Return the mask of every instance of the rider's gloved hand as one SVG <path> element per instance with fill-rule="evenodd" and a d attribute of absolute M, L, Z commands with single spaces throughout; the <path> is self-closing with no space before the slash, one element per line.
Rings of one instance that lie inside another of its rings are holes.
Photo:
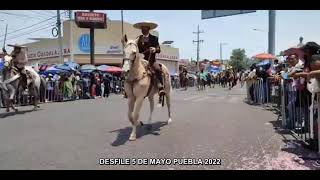
<path fill-rule="evenodd" d="M 6 53 L 6 51 L 4 47 L 2 49 L 3 53 Z"/>
<path fill-rule="evenodd" d="M 156 48 L 154 47 L 150 47 L 150 51 L 151 53 L 155 53 L 156 52 Z"/>

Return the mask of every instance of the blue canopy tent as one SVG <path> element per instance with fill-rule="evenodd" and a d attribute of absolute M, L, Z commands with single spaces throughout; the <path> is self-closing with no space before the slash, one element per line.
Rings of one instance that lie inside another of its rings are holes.
<path fill-rule="evenodd" d="M 221 68 L 217 66 L 212 66 L 207 70 L 211 73 L 219 73 L 221 70 Z"/>

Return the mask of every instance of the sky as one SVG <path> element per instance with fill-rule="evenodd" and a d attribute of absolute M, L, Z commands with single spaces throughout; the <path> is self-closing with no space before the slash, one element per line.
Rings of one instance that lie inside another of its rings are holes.
<path fill-rule="evenodd" d="M 152 21 L 158 24 L 159 38 L 160 43 L 167 40 L 174 41 L 173 46 L 179 48 L 180 59 L 196 59 L 196 43 L 192 42 L 196 39 L 196 34 L 192 33 L 197 31 L 197 25 L 205 32 L 200 35 L 200 39 L 205 41 L 200 44 L 200 59 L 220 59 L 220 52 L 219 43 L 228 43 L 222 47 L 222 53 L 223 59 L 228 59 L 233 49 L 241 48 L 245 49 L 247 56 L 251 57 L 256 54 L 264 52 L 268 52 L 268 10 L 258 10 L 254 13 L 245 14 L 211 19 L 201 20 L 201 10 L 124 10 L 124 21 L 131 23 L 147 20 Z M 275 49 L 277 55 L 281 51 L 297 45 L 301 36 L 304 38 L 303 42 L 314 41 L 320 43 L 320 23 L 318 23 L 320 16 L 320 10 L 276 10 L 276 42 Z M 47 11 L 23 11 L 11 10 L 9 11 L 0 11 L 0 46 L 2 46 L 5 29 L 5 23 L 9 24 L 8 33 L 31 25 L 51 17 L 55 14 L 55 10 Z M 31 28 L 39 31 L 28 33 L 27 29 L 8 35 L 6 43 L 25 43 L 32 41 L 28 38 L 44 37 L 48 37 L 52 38 L 50 25 L 54 25 L 55 18 L 47 22 Z M 121 20 L 121 10 L 97 10 L 97 12 L 103 12 L 107 13 L 108 18 L 112 20 Z M 9 13 L 22 14 L 23 16 L 17 16 L 5 14 L 2 12 Z M 61 19 L 68 19 L 64 14 Z M 252 30 L 257 28 L 259 31 Z M 48 27 L 42 30 L 40 29 Z"/>

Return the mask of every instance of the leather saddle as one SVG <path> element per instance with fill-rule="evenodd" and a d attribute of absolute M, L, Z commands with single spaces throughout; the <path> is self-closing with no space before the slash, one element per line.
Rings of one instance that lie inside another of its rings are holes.
<path fill-rule="evenodd" d="M 28 85 L 29 83 L 30 82 L 34 79 L 34 78 L 31 72 L 26 69 L 25 69 L 27 80 Z M 11 72 L 15 75 L 19 73 L 20 73 L 18 68 L 17 67 L 13 67 L 13 72 Z"/>
<path fill-rule="evenodd" d="M 154 87 L 158 87 L 158 79 L 157 79 L 155 74 L 155 70 L 150 66 L 148 61 L 142 61 L 142 63 L 146 71 L 146 75 L 150 76 L 151 77 L 151 81 L 150 85 L 148 89 L 147 95 L 145 96 L 146 98 L 149 94 L 153 86 Z M 163 76 L 164 78 L 164 73 L 162 69 L 162 64 L 159 63 L 160 69 Z"/>

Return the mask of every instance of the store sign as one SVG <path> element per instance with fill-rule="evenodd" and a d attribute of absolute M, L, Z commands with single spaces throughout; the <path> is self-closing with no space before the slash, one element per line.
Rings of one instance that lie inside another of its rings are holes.
<path fill-rule="evenodd" d="M 90 34 L 82 34 L 79 38 L 78 44 L 80 51 L 87 53 L 90 53 Z"/>
<path fill-rule="evenodd" d="M 172 59 L 176 60 L 179 58 L 177 56 L 173 56 L 162 54 L 158 54 L 157 53 L 156 58 L 163 59 L 169 59 L 174 60 Z"/>
<path fill-rule="evenodd" d="M 122 54 L 122 48 L 118 45 L 111 45 L 107 50 L 107 54 Z"/>
<path fill-rule="evenodd" d="M 39 51 L 32 53 L 27 53 L 28 60 L 29 59 L 46 58 L 51 57 L 56 57 L 60 55 L 60 53 L 59 49 L 55 49 L 53 50 L 49 50 Z M 63 53 L 64 55 L 66 54 L 70 54 L 70 50 L 69 48 L 67 49 L 63 49 Z"/>
<path fill-rule="evenodd" d="M 83 28 L 89 28 L 93 27 L 99 29 L 104 29 L 107 27 L 106 18 L 107 20 L 106 15 L 105 13 L 91 12 L 81 12 L 77 11 L 79 12 L 75 12 L 75 21 L 78 27 Z"/>

